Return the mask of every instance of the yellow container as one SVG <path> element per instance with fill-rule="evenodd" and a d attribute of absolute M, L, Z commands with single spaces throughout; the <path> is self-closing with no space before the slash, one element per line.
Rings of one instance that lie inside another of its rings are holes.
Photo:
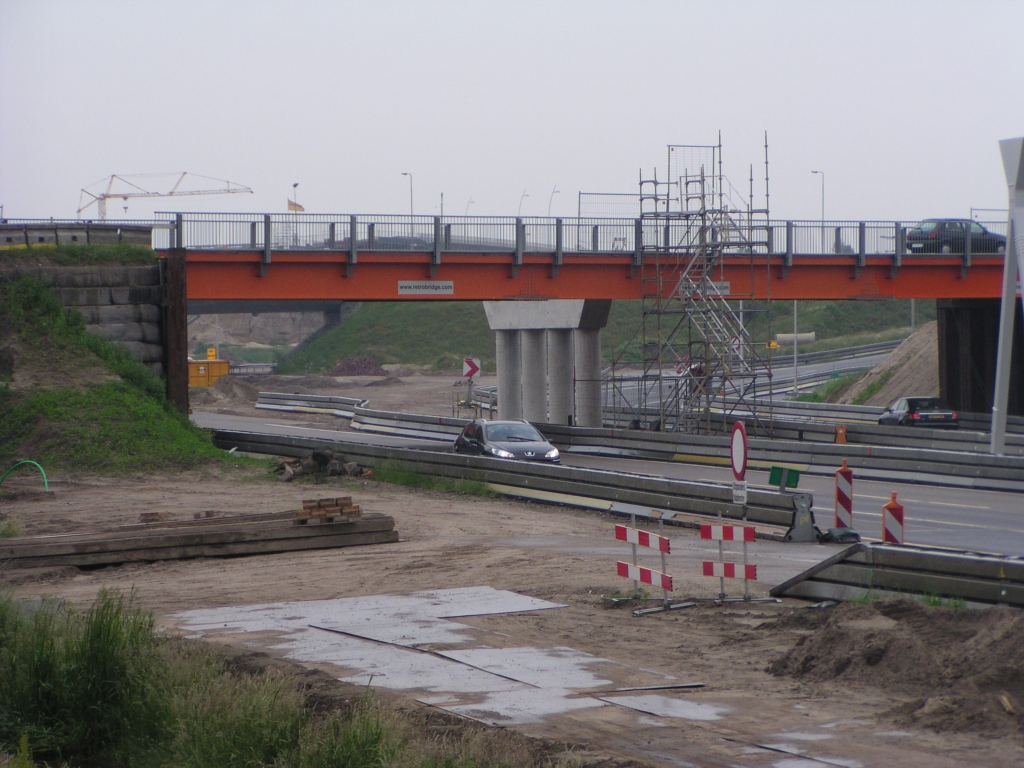
<path fill-rule="evenodd" d="M 189 360 L 189 386 L 211 386 L 222 376 L 228 375 L 230 371 L 230 362 L 225 360 Z"/>

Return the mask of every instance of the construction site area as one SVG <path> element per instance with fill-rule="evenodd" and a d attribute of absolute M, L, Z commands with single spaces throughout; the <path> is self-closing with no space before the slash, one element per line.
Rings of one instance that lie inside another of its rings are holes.
<path fill-rule="evenodd" d="M 699 563 L 709 552 L 693 530 L 673 529 L 669 569 L 677 576 L 672 599 L 696 602 L 692 607 L 639 618 L 631 613 L 644 602 L 608 600 L 626 591 L 613 566 L 629 552 L 612 535 L 616 520 L 604 514 L 548 505 L 402 488 L 362 476 L 294 487 L 225 465 L 176 475 L 138 474 L 126 479 L 76 475 L 51 479 L 50 494 L 40 492 L 37 477 L 17 476 L 5 483 L 2 510 L 29 535 L 57 536 L 139 528 L 140 514 L 152 516 L 146 527 L 205 525 L 234 517 L 283 519 L 306 498 L 344 495 L 360 505 L 363 514 L 392 518 L 398 541 L 389 544 L 241 557 L 130 561 L 98 569 L 69 565 L 4 570 L 4 583 L 20 597 L 55 595 L 86 608 L 102 588 L 132 591 L 140 605 L 155 612 L 163 629 L 234 646 L 259 668 L 273 667 L 320 691 L 349 698 L 371 681 L 377 690 L 414 708 L 457 711 L 472 723 L 511 728 L 558 747 L 554 754 L 577 765 L 797 765 L 884 765 L 897 753 L 900 766 L 1018 765 L 1021 755 L 1024 649 L 1019 611 L 973 611 L 900 600 L 816 606 L 800 600 L 716 603 L 718 581 L 701 577 Z M 800 558 L 809 565 L 829 553 L 820 544 L 783 544 L 761 539 L 751 547 L 754 562 L 785 577 Z M 408 602 L 422 592 L 428 601 L 465 600 L 484 586 L 491 591 L 467 608 L 451 607 L 458 622 L 419 618 Z M 348 644 L 342 651 L 328 631 L 306 629 L 306 623 L 345 630 Z M 474 682 L 475 667 L 505 676 Z M 370 624 L 345 624 L 369 610 Z M 515 662 L 502 668 L 484 651 Z M 767 588 L 752 582 L 753 597 L 765 597 Z M 430 674 L 415 664 L 441 665 Z M 272 612 L 261 620 L 257 604 Z"/>

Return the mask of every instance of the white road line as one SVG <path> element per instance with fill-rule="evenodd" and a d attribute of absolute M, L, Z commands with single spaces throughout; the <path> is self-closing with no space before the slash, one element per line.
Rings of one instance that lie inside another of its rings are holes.
<path fill-rule="evenodd" d="M 339 433 L 335 430 L 329 430 L 303 427 L 299 426 L 280 424 L 274 424 L 266 423 L 262 426 L 277 427 L 288 429 L 311 431 L 324 432 L 335 434 Z"/>
<path fill-rule="evenodd" d="M 906 503 L 945 506 L 968 509 L 987 510 L 992 510 L 991 506 L 978 506 L 963 504 L 922 500 L 918 500 L 905 498 L 898 498 L 901 502 Z M 864 494 L 857 494 L 857 498 L 862 499 L 875 499 L 888 501 L 890 497 L 882 496 L 875 496 Z"/>
<path fill-rule="evenodd" d="M 924 502 L 924 503 L 942 506 L 956 507 L 958 508 L 982 510 L 991 510 L 992 508 L 988 506 L 976 506 L 963 504 L 949 503 L 933 501 L 934 502 Z"/>
<path fill-rule="evenodd" d="M 1024 533 L 1024 530 L 993 526 L 994 525 L 980 525 L 969 523 L 943 521 L 920 517 L 913 517 L 909 519 L 913 522 L 937 525 L 942 525 L 954 527 L 973 528 L 981 530 L 997 530 L 1003 533 Z M 881 513 L 873 512 L 867 512 L 855 510 L 853 516 L 865 516 L 875 518 L 881 518 Z"/>

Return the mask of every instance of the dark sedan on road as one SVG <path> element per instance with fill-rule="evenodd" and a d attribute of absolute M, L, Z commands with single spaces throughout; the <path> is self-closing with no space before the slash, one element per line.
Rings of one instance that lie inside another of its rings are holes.
<path fill-rule="evenodd" d="M 454 451 L 458 453 L 469 453 L 500 458 L 560 463 L 559 451 L 555 448 L 531 425 L 525 421 L 489 421 L 477 419 L 470 422 L 455 440 Z"/>
<path fill-rule="evenodd" d="M 980 224 L 969 219 L 926 219 L 906 232 L 906 246 L 909 253 L 960 254 L 965 253 L 965 244 L 968 232 L 970 233 L 971 252 L 978 254 L 1005 253 L 1006 243 L 1005 236 L 990 231 Z"/>
<path fill-rule="evenodd" d="M 878 425 L 911 426 L 920 426 L 932 428 L 958 428 L 958 413 L 948 407 L 942 399 L 935 397 L 905 397 L 897 400 L 886 409 L 878 420 Z"/>

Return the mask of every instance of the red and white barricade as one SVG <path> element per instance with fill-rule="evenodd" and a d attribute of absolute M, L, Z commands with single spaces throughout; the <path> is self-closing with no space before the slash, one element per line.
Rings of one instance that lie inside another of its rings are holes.
<path fill-rule="evenodd" d="M 719 600 L 726 600 L 724 581 L 727 578 L 739 578 L 744 580 L 744 600 L 750 600 L 748 581 L 757 581 L 756 565 L 747 564 L 747 544 L 756 540 L 756 530 L 753 526 L 701 524 L 700 528 L 701 540 L 719 541 L 719 561 L 702 561 L 703 576 L 720 578 L 720 589 Z M 724 542 L 743 542 L 743 563 L 726 562 L 724 558 Z"/>
<path fill-rule="evenodd" d="M 757 572 L 756 565 L 752 564 L 738 564 L 730 562 L 708 561 L 702 563 L 704 576 L 723 578 L 742 578 L 746 580 L 757 580 Z"/>
<path fill-rule="evenodd" d="M 853 529 L 853 472 L 847 465 L 847 461 L 844 457 L 841 468 L 835 472 L 836 481 L 835 494 L 835 510 L 834 527 Z"/>
<path fill-rule="evenodd" d="M 656 587 L 666 591 L 673 591 L 673 581 L 672 576 L 655 570 L 624 562 L 618 560 L 617 565 L 617 572 L 619 576 Z"/>
<path fill-rule="evenodd" d="M 668 594 L 673 588 L 672 577 L 666 573 L 666 556 L 671 550 L 670 541 L 667 537 L 623 525 L 615 525 L 615 539 L 632 545 L 633 555 L 633 563 L 617 561 L 617 572 L 619 576 L 633 580 L 635 589 L 642 583 L 662 588 L 667 606 Z M 641 567 L 637 560 L 637 546 L 639 546 L 659 551 L 661 559 L 661 571 Z M 635 514 L 632 522 L 635 526 Z"/>
<path fill-rule="evenodd" d="M 883 543 L 903 545 L 904 541 L 904 506 L 898 503 L 896 492 L 892 492 L 890 501 L 882 506 L 882 537 Z"/>
<path fill-rule="evenodd" d="M 756 532 L 755 527 L 745 526 L 719 525 L 701 524 L 701 538 L 706 540 L 727 541 L 739 541 L 752 542 L 756 540 Z"/>
<path fill-rule="evenodd" d="M 670 540 L 666 537 L 622 525 L 615 525 L 615 537 L 617 540 L 657 550 L 666 554 L 670 553 Z"/>

